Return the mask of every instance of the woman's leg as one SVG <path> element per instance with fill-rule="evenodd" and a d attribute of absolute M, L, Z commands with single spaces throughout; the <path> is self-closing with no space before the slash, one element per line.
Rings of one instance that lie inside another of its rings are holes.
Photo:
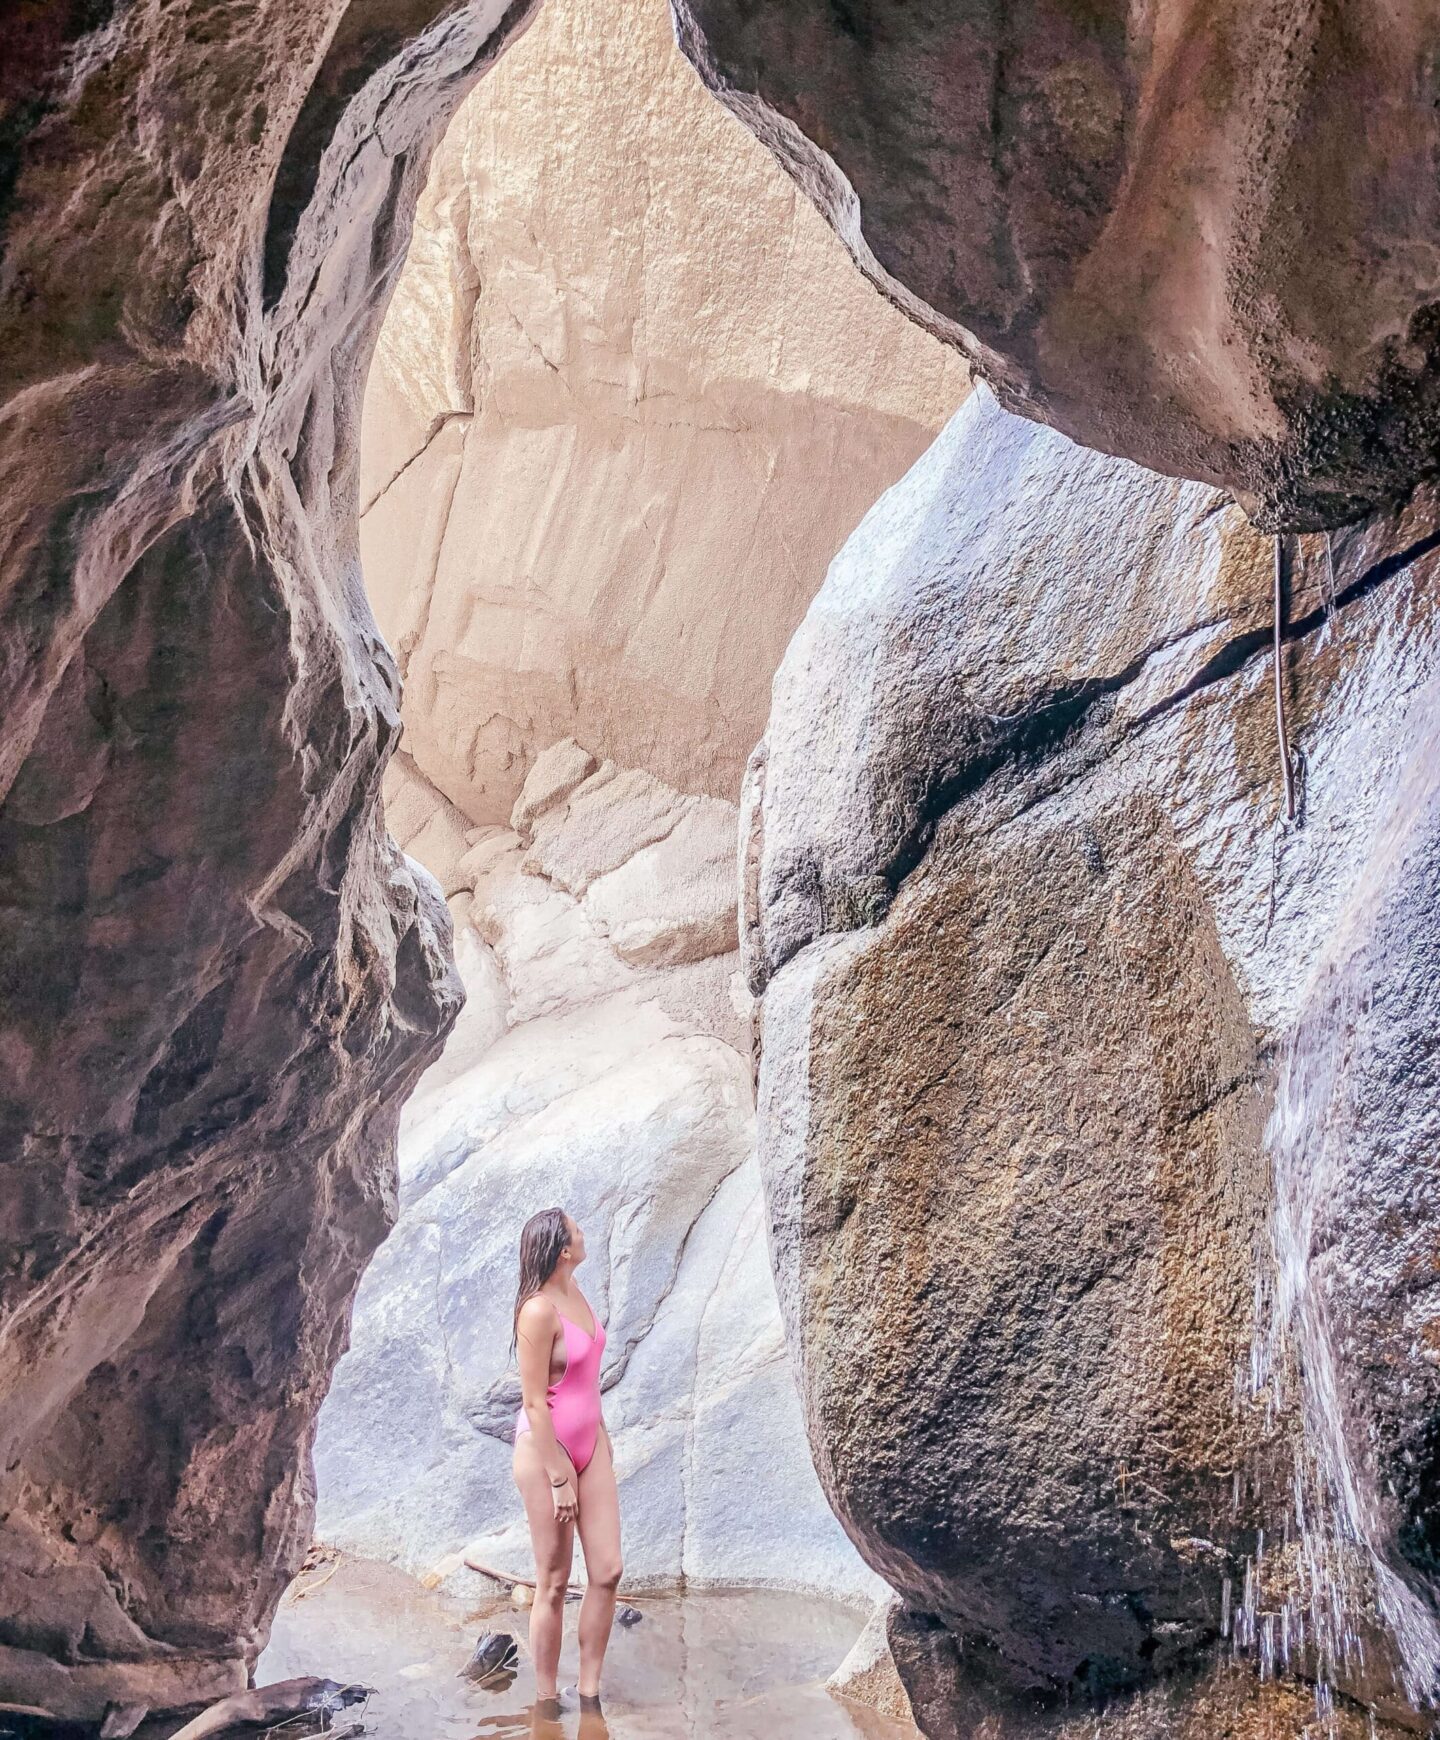
<path fill-rule="evenodd" d="M 612 1626 L 622 1568 L 618 1492 L 608 1435 L 602 1427 L 594 1454 L 580 1477 L 578 1524 L 587 1572 L 587 1587 L 579 1615 L 580 1671 L 577 1688 L 582 1696 L 598 1696 L 603 1661 Z"/>
<path fill-rule="evenodd" d="M 519 1435 L 515 1448 L 513 1466 L 515 1480 L 525 1507 L 531 1533 L 536 1572 L 536 1587 L 530 1622 L 530 1645 L 536 1675 L 537 1697 L 548 1700 L 557 1696 L 557 1677 L 563 1627 L 563 1611 L 566 1588 L 572 1567 L 574 1524 L 557 1520 L 549 1479 L 528 1433 Z"/>

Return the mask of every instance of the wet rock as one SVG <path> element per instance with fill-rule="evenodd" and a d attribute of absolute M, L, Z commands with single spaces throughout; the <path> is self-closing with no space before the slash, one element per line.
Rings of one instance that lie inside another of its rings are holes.
<path fill-rule="evenodd" d="M 394 1214 L 397 1109 L 454 1018 L 460 994 L 440 892 L 388 840 L 379 813 L 381 775 L 399 729 L 396 671 L 362 596 L 355 543 L 359 386 L 436 130 L 523 18 L 526 8 L 264 3 L 239 8 L 53 8 L 6 47 L 3 270 L 0 274 L 0 481 L 8 528 L 0 566 L 0 1352 L 0 1697 L 96 1724 L 112 1706 L 187 1707 L 242 1689 L 277 1599 L 310 1539 L 312 1421 L 342 1345 L 355 1282 Z"/>
<path fill-rule="evenodd" d="M 1098 1698 L 1205 1659 L 1221 1631 L 1225 1578 L 1238 1592 L 1259 1524 L 1280 1532 L 1290 1503 L 1290 1464 L 1232 1398 L 1256 1337 L 1257 1258 L 1276 1234 L 1264 1135 L 1274 1098 L 1276 1049 L 1330 997 L 1337 965 L 1367 961 L 1316 1114 L 1335 1139 L 1301 1264 L 1339 1330 L 1333 1348 L 1352 1464 L 1379 1561 L 1397 1562 L 1433 1463 L 1422 1445 L 1438 1400 L 1426 1343 L 1440 1304 L 1418 1252 L 1435 1235 L 1428 1180 L 1435 1135 L 1417 1034 L 1433 1015 L 1435 756 L 1430 691 L 1440 622 L 1434 502 L 1295 551 L 1284 684 L 1304 777 L 1303 826 L 1284 830 L 1267 622 L 1272 550 L 1223 496 L 1084 451 L 1004 413 L 980 391 L 905 481 L 877 504 L 835 563 L 777 677 L 771 725 L 750 772 L 744 949 L 763 1004 L 759 1124 L 779 1288 L 822 1482 L 853 1537 L 929 1631 L 921 1662 L 959 1650 L 975 1717 Z M 920 1718 L 927 1675 L 900 1669 Z M 1236 1472 L 1260 1497 L 1236 1506 Z"/>
<path fill-rule="evenodd" d="M 890 1649 L 888 1630 L 892 1610 L 900 1605 L 892 1597 L 876 1606 L 855 1644 L 826 1683 L 827 1689 L 851 1702 L 864 1705 L 895 1721 L 914 1722 L 911 1704 Z"/>
<path fill-rule="evenodd" d="M 461 1677 L 480 1682 L 491 1682 L 513 1666 L 519 1657 L 518 1643 L 509 1633 L 482 1633 L 476 1644 L 470 1659 L 461 1671 Z"/>
<path fill-rule="evenodd" d="M 125 1740 L 138 1729 L 148 1714 L 148 1709 L 142 1705 L 123 1706 L 113 1705 L 107 1710 L 99 1730 L 99 1740 Z"/>
<path fill-rule="evenodd" d="M 176 1731 L 170 1740 L 235 1740 L 279 1727 L 297 1733 L 329 1731 L 337 1714 L 364 1703 L 373 1695 L 373 1688 L 357 1684 L 346 1684 L 320 1677 L 300 1677 L 257 1688 L 224 1699 Z"/>
<path fill-rule="evenodd" d="M 1121 3 L 1076 10 L 1058 0 L 918 7 L 901 0 L 673 1 L 682 46 L 708 84 L 769 147 L 835 226 L 865 272 L 912 316 L 961 347 L 1006 404 L 1099 449 L 1241 491 L 1267 523 L 1338 524 L 1433 472 L 1440 377 L 1434 287 L 1440 196 L 1430 166 L 1440 141 L 1429 70 L 1435 21 L 1423 7 L 1379 28 L 1358 3 L 1294 14 L 1179 0 L 1144 15 Z"/>
<path fill-rule="evenodd" d="M 436 155 L 366 394 L 362 548 L 377 616 L 405 675 L 406 745 L 423 773 L 474 824 L 503 824 L 534 756 L 564 736 L 684 791 L 732 801 L 767 709 L 769 680 L 833 553 L 871 503 L 921 452 L 968 389 L 963 362 L 880 299 L 765 150 L 708 97 L 677 50 L 665 0 L 547 0 L 530 33 L 466 104 Z"/>
<path fill-rule="evenodd" d="M 961 1646 L 944 1628 L 896 1609 L 889 1620 L 888 1641 L 915 1721 L 929 1740 L 1093 1740 L 1310 1740 L 1317 1732 L 1335 1740 L 1404 1740 L 1417 1732 L 1408 1722 L 1394 1723 L 1343 1697 L 1319 1710 L 1314 1686 L 1296 1681 L 1261 1680 L 1244 1666 L 1223 1662 L 1202 1675 L 1179 1674 L 1137 1691 L 1115 1695 L 1098 1708 L 1072 1702 L 1033 1700 L 1016 1705 L 997 1700 L 983 1649 Z"/>
<path fill-rule="evenodd" d="M 621 1603 L 616 1607 L 615 1620 L 619 1625 L 628 1628 L 641 1623 L 644 1616 L 639 1610 L 627 1604 Z"/>

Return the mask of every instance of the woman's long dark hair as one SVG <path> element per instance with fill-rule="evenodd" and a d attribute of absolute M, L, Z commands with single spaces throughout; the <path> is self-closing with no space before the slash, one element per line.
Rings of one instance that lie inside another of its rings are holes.
<path fill-rule="evenodd" d="M 518 1316 L 523 1305 L 540 1290 L 553 1273 L 570 1236 L 565 1212 L 560 1207 L 550 1207 L 537 1212 L 525 1224 L 520 1235 L 519 1281 L 512 1325 L 512 1356 L 518 1345 Z"/>

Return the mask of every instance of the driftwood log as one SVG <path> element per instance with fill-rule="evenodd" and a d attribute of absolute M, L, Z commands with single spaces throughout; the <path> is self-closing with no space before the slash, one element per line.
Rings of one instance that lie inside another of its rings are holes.
<path fill-rule="evenodd" d="M 535 1579 L 515 1574 L 507 1573 L 484 1564 L 467 1556 L 463 1561 L 466 1567 L 497 1582 L 512 1586 L 518 1586 L 534 1589 L 536 1585 Z M 583 1586 L 567 1582 L 567 1594 L 583 1595 Z"/>
<path fill-rule="evenodd" d="M 211 1706 L 174 1734 L 170 1740 L 240 1740 L 240 1736 L 252 1736 L 279 1724 L 310 1715 L 321 1721 L 326 1715 L 366 1701 L 374 1688 L 316 1677 L 300 1677 L 234 1695 Z"/>

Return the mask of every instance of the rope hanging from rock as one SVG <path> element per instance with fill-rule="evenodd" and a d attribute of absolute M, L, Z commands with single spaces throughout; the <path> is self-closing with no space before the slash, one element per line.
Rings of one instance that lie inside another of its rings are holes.
<path fill-rule="evenodd" d="M 1296 815 L 1296 801 L 1294 769 L 1289 743 L 1285 706 L 1283 654 L 1284 596 L 1284 534 L 1276 533 L 1274 546 L 1273 625 L 1273 673 L 1277 736 L 1283 783 L 1286 823 L 1294 823 Z"/>

